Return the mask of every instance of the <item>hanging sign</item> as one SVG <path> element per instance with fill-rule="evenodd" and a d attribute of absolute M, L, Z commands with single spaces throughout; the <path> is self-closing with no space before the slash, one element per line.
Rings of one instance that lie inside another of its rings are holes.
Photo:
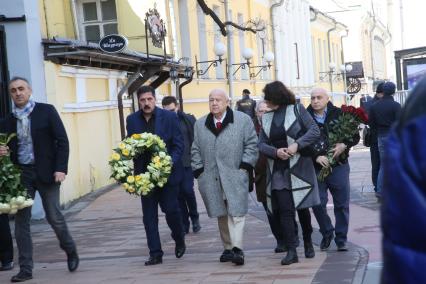
<path fill-rule="evenodd" d="M 116 53 L 121 51 L 126 48 L 128 40 L 123 36 L 114 34 L 110 35 L 108 35 L 102 38 L 99 42 L 99 46 L 102 51 L 110 53 Z"/>

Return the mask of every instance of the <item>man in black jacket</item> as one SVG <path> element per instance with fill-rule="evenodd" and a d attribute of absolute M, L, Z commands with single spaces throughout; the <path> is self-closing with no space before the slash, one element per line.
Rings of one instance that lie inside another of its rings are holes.
<path fill-rule="evenodd" d="M 250 92 L 248 89 L 244 89 L 242 93 L 242 99 L 238 100 L 236 104 L 236 110 L 240 111 L 245 113 L 251 117 L 253 121 L 256 119 L 255 117 L 256 101 L 251 98 L 250 97 Z"/>
<path fill-rule="evenodd" d="M 395 93 L 396 87 L 394 83 L 390 82 L 383 83 L 383 96 L 381 100 L 371 106 L 369 114 L 369 125 L 373 132 L 377 133 L 377 142 L 379 153 L 380 161 L 380 166 L 377 179 L 377 189 L 376 193 L 378 198 L 382 197 L 381 196 L 381 192 L 383 185 L 383 160 L 385 153 L 385 145 L 389 131 L 392 125 L 397 119 L 401 110 L 401 105 L 393 99 L 393 94 Z"/>
<path fill-rule="evenodd" d="M 326 90 L 320 88 L 312 89 L 311 96 L 311 103 L 307 110 L 312 116 L 320 128 L 321 134 L 320 139 L 314 145 L 315 152 L 314 159 L 317 173 L 324 167 L 329 166 L 327 155 L 327 151 L 331 146 L 334 153 L 333 156 L 339 162 L 334 166 L 330 175 L 326 177 L 324 181 L 318 181 L 321 204 L 313 208 L 314 213 L 320 227 L 320 231 L 323 237 L 320 246 L 321 250 L 327 250 L 333 238 L 333 230 L 335 234 L 334 238 L 338 251 L 346 251 L 347 247 L 346 243 L 349 223 L 349 210 L 350 188 L 349 178 L 350 168 L 348 162 L 348 156 L 350 148 L 358 143 L 360 139 L 359 133 L 350 141 L 342 141 L 336 144 L 337 145 L 328 145 L 328 139 L 330 126 L 341 114 L 341 110 L 329 102 L 329 98 Z M 335 227 L 333 227 L 331 220 L 327 213 L 328 191 L 329 189 L 333 199 L 335 219 L 336 219 Z M 339 158 L 344 153 L 344 158 Z"/>
<path fill-rule="evenodd" d="M 377 129 L 370 129 L 370 153 L 372 168 L 372 180 L 374 187 L 374 191 L 377 192 L 377 183 L 378 175 L 380 167 L 380 159 L 378 146 L 377 135 Z M 364 108 L 370 117 L 370 110 L 372 106 L 380 100 L 383 96 L 383 89 L 384 81 L 383 83 L 378 84 L 376 89 L 376 93 L 373 99 L 369 101 L 364 104 Z"/>
<path fill-rule="evenodd" d="M 162 103 L 163 108 L 177 113 L 179 120 L 180 129 L 184 138 L 184 151 L 182 156 L 182 160 L 184 167 L 184 172 L 182 180 L 179 185 L 179 193 L 178 198 L 182 216 L 182 221 L 185 233 L 189 233 L 190 224 L 189 219 L 191 219 L 193 232 L 196 233 L 200 231 L 201 227 L 199 221 L 199 215 L 197 209 L 197 204 L 194 189 L 194 178 L 191 166 L 191 146 L 194 139 L 194 125 L 196 120 L 194 116 L 183 112 L 179 110 L 179 105 L 175 97 L 171 96 L 167 96 L 163 98 Z"/>
<path fill-rule="evenodd" d="M 0 146 L 0 156 L 10 155 L 13 162 L 20 167 L 22 172 L 21 176 L 22 182 L 30 196 L 34 198 L 36 190 L 40 194 L 46 214 L 47 220 L 55 232 L 60 242 L 60 247 L 67 253 L 68 268 L 71 272 L 77 269 L 79 261 L 75 244 L 68 230 L 64 217 L 60 211 L 59 192 L 60 185 L 65 179 L 68 167 L 69 149 L 69 143 L 65 129 L 58 113 L 52 105 L 39 103 L 32 100 L 32 90 L 26 78 L 16 77 L 9 82 L 9 92 L 13 101 L 13 112 L 0 124 L 0 132 L 10 134 L 16 132 L 17 136 L 10 141 L 10 148 Z M 15 233 L 18 249 L 20 270 L 18 274 L 12 277 L 11 282 L 20 282 L 32 279 L 33 260 L 32 253 L 32 242 L 30 230 L 31 206 L 18 211 L 15 218 Z"/>

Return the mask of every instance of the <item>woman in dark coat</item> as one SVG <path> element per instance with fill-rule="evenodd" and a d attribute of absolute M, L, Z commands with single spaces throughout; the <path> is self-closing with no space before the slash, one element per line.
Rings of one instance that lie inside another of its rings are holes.
<path fill-rule="evenodd" d="M 288 249 L 287 255 L 282 259 L 281 264 L 286 265 L 298 262 L 296 247 L 295 225 L 294 221 L 296 209 L 304 209 L 320 204 L 316 174 L 311 157 L 305 157 L 300 155 L 299 151 L 316 141 L 320 134 L 318 127 L 312 118 L 302 105 L 296 103 L 294 94 L 279 81 L 275 81 L 266 85 L 264 89 L 264 100 L 272 111 L 264 114 L 262 118 L 262 128 L 259 138 L 259 149 L 267 158 L 267 187 L 266 191 L 268 212 L 276 211 L 280 216 L 280 223 L 284 233 L 285 244 Z M 312 243 L 310 238 L 304 241 Z"/>

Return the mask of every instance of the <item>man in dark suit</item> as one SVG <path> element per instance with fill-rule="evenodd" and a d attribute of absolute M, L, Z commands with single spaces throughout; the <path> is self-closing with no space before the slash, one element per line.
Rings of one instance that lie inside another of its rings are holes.
<path fill-rule="evenodd" d="M 162 103 L 163 108 L 177 113 L 179 121 L 179 126 L 183 135 L 184 145 L 184 151 L 182 157 L 182 161 L 184 168 L 184 172 L 182 180 L 179 185 L 179 193 L 178 198 L 181 211 L 183 224 L 185 233 L 189 233 L 189 229 L 190 225 L 189 220 L 190 219 L 192 223 L 192 229 L 194 233 L 200 232 L 201 228 L 199 221 L 199 214 L 197 210 L 197 203 L 194 191 L 194 178 L 191 166 L 191 148 L 194 138 L 194 126 L 196 119 L 193 115 L 185 113 L 179 110 L 179 105 L 175 96 L 167 96 L 163 98 Z"/>
<path fill-rule="evenodd" d="M 79 261 L 75 244 L 69 232 L 63 215 L 60 210 L 60 185 L 65 179 L 67 172 L 69 153 L 69 145 L 67 136 L 64 126 L 58 113 L 52 105 L 36 102 L 31 99 L 32 91 L 26 78 L 16 77 L 9 82 L 9 92 L 13 101 L 13 112 L 0 124 L 0 132 L 7 133 L 16 133 L 17 137 L 11 140 L 10 147 L 0 147 L 0 156 L 10 154 L 13 162 L 21 168 L 21 181 L 33 199 L 37 190 L 41 197 L 47 220 L 55 232 L 62 248 L 67 253 L 68 268 L 71 272 L 77 269 Z M 18 248 L 20 270 L 18 274 L 12 277 L 11 282 L 20 282 L 32 279 L 33 260 L 32 255 L 32 242 L 30 230 L 31 206 L 18 211 L 15 220 L 15 235 Z"/>
<path fill-rule="evenodd" d="M 161 109 L 156 107 L 155 102 L 155 90 L 149 86 L 142 86 L 137 92 L 140 110 L 132 114 L 127 117 L 127 132 L 128 136 L 137 133 L 142 133 L 146 132 L 158 135 L 166 144 L 168 153 L 172 158 L 173 165 L 172 172 L 166 185 L 162 188 L 156 188 L 150 195 L 141 197 L 142 203 L 143 221 L 146 233 L 150 257 L 145 263 L 145 265 L 153 265 L 162 263 L 163 252 L 161 248 L 160 238 L 158 228 L 158 204 L 165 214 L 167 223 L 172 232 L 172 237 L 176 243 L 175 254 L 177 258 L 181 258 L 184 254 L 186 249 L 181 214 L 178 201 L 179 184 L 182 180 L 183 168 L 181 159 L 183 154 L 184 146 L 182 134 L 179 128 L 179 122 L 176 113 Z M 134 169 L 135 175 L 145 172 L 152 156 L 148 152 L 135 159 L 134 159 Z"/>

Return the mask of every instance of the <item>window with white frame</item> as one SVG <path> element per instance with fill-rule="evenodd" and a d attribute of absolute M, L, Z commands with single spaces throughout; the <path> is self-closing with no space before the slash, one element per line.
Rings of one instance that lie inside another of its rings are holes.
<path fill-rule="evenodd" d="M 116 4 L 115 0 L 78 0 L 79 7 L 78 11 L 79 25 L 79 29 L 83 39 L 89 42 L 97 42 L 103 37 L 107 35 L 114 34 L 118 33 L 117 23 L 117 19 Z"/>

